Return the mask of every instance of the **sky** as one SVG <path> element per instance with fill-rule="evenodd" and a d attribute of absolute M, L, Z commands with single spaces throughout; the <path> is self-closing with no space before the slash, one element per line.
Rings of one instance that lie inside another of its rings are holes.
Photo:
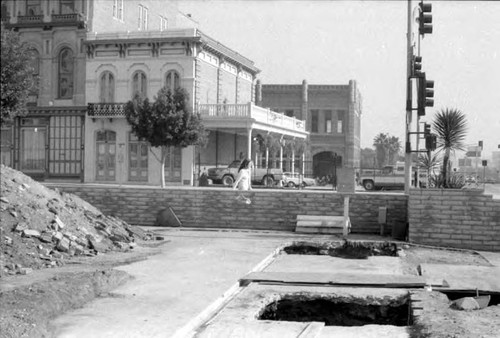
<path fill-rule="evenodd" d="M 180 11 L 191 15 L 200 25 L 200 30 L 253 61 L 262 72 L 257 75 L 263 84 L 300 84 L 305 78 L 309 84 L 347 84 L 351 79 L 356 80 L 363 99 L 361 126 L 361 147 L 371 147 L 376 134 L 385 133 L 399 137 L 404 145 L 405 126 L 407 26 L 407 1 L 317 1 L 311 0 L 295 1 L 273 0 L 182 0 L 177 2 Z M 421 42 L 422 65 L 428 79 L 435 81 L 434 107 L 430 107 L 420 122 L 431 122 L 436 111 L 445 108 L 459 109 L 467 117 L 468 129 L 466 143 L 471 145 L 483 141 L 485 158 L 500 145 L 500 1 L 426 1 L 432 3 L 433 33 L 424 36 Z M 418 1 L 412 0 L 412 8 L 418 6 Z"/>

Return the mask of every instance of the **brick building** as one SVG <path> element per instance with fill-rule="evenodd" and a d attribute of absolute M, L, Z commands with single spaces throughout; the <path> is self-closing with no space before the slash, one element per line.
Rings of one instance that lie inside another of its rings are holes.
<path fill-rule="evenodd" d="M 328 175 L 335 175 L 335 170 L 340 167 L 349 168 L 360 168 L 360 120 L 362 111 L 361 102 L 361 96 L 354 80 L 349 81 L 349 85 L 310 85 L 304 80 L 301 85 L 287 85 L 273 84 L 265 85 L 257 84 L 257 104 L 264 107 L 268 107 L 287 116 L 298 118 L 306 121 L 306 129 L 310 134 L 307 144 L 305 172 L 306 176 L 321 177 Z"/>

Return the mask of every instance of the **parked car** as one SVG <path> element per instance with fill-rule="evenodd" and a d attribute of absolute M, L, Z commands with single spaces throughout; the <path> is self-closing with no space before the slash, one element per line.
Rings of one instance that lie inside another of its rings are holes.
<path fill-rule="evenodd" d="M 305 177 L 299 173 L 284 172 L 283 175 L 283 181 L 285 186 L 292 187 L 296 187 L 300 186 L 304 187 L 308 186 L 312 186 L 316 185 L 316 181 L 314 179 Z"/>
<path fill-rule="evenodd" d="M 226 167 L 224 168 L 208 168 L 208 179 L 212 180 L 215 183 L 221 183 L 227 186 L 231 186 L 234 182 L 238 174 L 238 171 L 241 161 L 235 160 Z M 282 179 L 282 170 L 275 168 L 253 168 L 251 172 L 252 172 L 252 183 L 262 184 L 266 186 L 273 186 L 277 180 L 278 181 Z"/>

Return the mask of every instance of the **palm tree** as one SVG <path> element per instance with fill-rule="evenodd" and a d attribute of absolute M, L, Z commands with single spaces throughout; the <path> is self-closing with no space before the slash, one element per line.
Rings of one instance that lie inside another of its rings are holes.
<path fill-rule="evenodd" d="M 389 164 L 395 164 L 395 158 L 398 154 L 402 148 L 401 143 L 398 137 L 392 136 L 388 138 L 387 147 L 388 145 L 387 151 L 388 149 L 388 160 Z"/>
<path fill-rule="evenodd" d="M 373 145 L 375 148 L 376 154 L 377 164 L 379 168 L 383 166 L 385 164 L 387 157 L 388 134 L 380 133 L 374 138 Z"/>
<path fill-rule="evenodd" d="M 448 170 L 450 154 L 452 151 L 459 150 L 465 150 L 464 141 L 466 136 L 467 124 L 465 116 L 459 109 L 445 108 L 440 111 L 435 115 L 432 126 L 434 131 L 437 135 L 437 149 L 444 152 L 442 168 L 441 169 L 442 176 L 444 180 L 445 187 L 447 186 L 448 178 Z"/>
<path fill-rule="evenodd" d="M 440 159 L 438 155 L 439 154 L 432 154 L 432 156 L 430 152 L 428 152 L 424 155 L 420 154 L 418 157 L 418 161 L 417 164 L 419 168 L 422 168 L 426 170 L 427 174 L 427 187 L 431 187 L 430 186 L 431 175 L 434 175 L 434 171 L 439 167 L 439 163 Z"/>

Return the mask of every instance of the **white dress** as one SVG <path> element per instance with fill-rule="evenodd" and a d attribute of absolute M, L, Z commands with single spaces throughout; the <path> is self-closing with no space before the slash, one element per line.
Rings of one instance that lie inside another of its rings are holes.
<path fill-rule="evenodd" d="M 241 169 L 238 174 L 237 178 L 234 184 L 233 189 L 236 189 L 237 187 L 242 191 L 251 189 L 250 179 L 251 175 L 250 174 L 250 169 Z"/>

